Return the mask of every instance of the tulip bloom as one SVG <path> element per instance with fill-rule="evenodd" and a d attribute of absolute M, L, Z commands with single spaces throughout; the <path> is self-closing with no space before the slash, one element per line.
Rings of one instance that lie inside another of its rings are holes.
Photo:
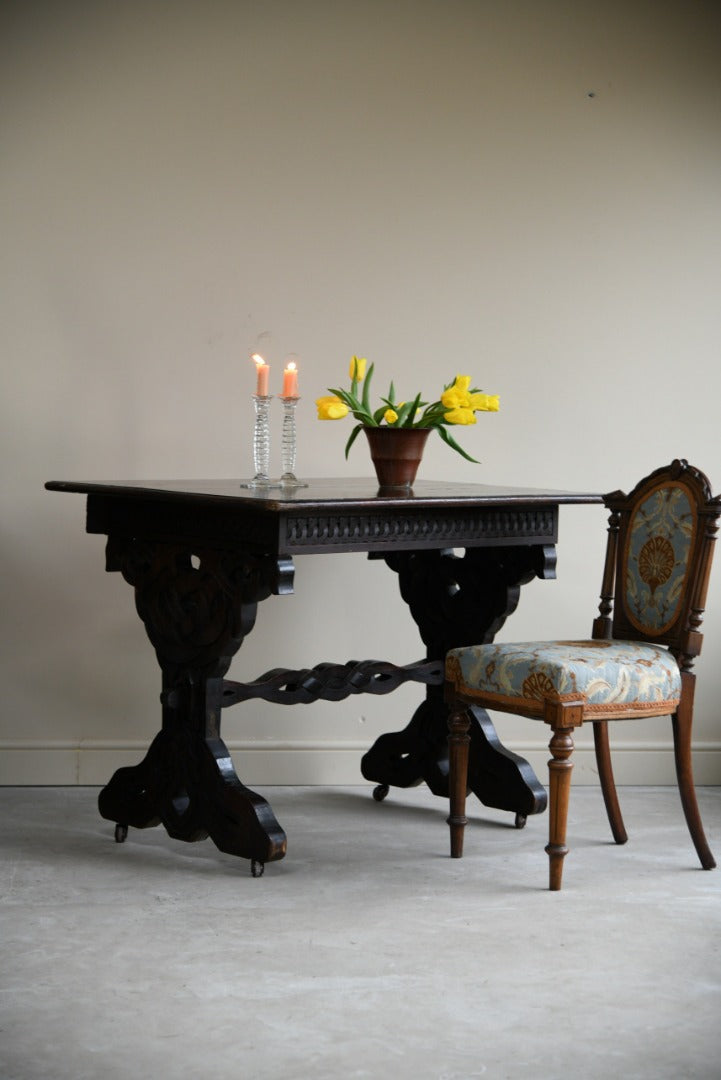
<path fill-rule="evenodd" d="M 470 394 L 470 408 L 479 411 L 486 411 L 495 412 L 500 410 L 499 395 L 490 395 L 482 393 Z"/>
<path fill-rule="evenodd" d="M 316 404 L 318 411 L 318 419 L 325 420 L 335 420 L 344 418 L 350 412 L 348 407 L 337 395 L 330 395 L 316 399 Z"/>
<path fill-rule="evenodd" d="M 441 403 L 447 409 L 451 409 L 464 407 L 470 395 L 460 392 L 454 387 L 451 387 L 441 394 Z"/>
<path fill-rule="evenodd" d="M 367 362 L 367 358 L 360 358 L 354 355 L 351 359 L 349 367 L 349 375 L 351 379 L 356 379 L 361 382 L 365 376 Z"/>
<path fill-rule="evenodd" d="M 444 418 L 448 423 L 460 425 L 471 425 L 477 422 L 473 408 L 455 407 L 444 414 Z"/>
<path fill-rule="evenodd" d="M 441 394 L 441 403 L 448 409 L 469 408 L 472 395 L 469 392 L 470 383 L 471 381 L 470 376 L 463 376 L 457 375 L 452 386 L 451 386 Z"/>
<path fill-rule="evenodd" d="M 441 394 L 441 402 L 444 407 L 451 412 L 459 410 L 472 411 L 499 411 L 499 397 L 478 392 L 473 393 L 469 391 L 470 381 L 470 376 L 456 376 L 454 384 Z M 445 413 L 445 419 L 452 423 L 468 423 L 473 422 L 467 420 L 449 419 L 449 414 Z"/>

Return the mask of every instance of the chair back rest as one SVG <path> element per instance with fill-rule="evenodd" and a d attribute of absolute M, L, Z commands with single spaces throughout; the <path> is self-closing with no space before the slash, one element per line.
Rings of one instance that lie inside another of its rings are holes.
<path fill-rule="evenodd" d="M 594 624 L 594 637 L 647 641 L 667 645 L 687 671 L 701 648 L 702 636 L 700 632 L 721 505 L 721 498 L 713 498 L 706 476 L 683 460 L 676 460 L 646 477 L 627 495 L 618 491 L 605 496 L 604 502 L 610 510 L 609 537 L 599 617 Z"/>

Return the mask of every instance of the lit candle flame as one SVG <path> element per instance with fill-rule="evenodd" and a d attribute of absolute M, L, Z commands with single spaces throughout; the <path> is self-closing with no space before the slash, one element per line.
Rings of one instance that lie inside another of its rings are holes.
<path fill-rule="evenodd" d="M 260 396 L 268 396 L 269 370 L 269 366 L 260 354 L 254 353 L 250 358 L 256 363 L 257 377 L 256 395 Z"/>
<path fill-rule="evenodd" d="M 284 372 L 283 381 L 283 390 L 282 394 L 283 398 L 298 397 L 298 375 L 296 363 L 292 360 L 288 359 Z"/>

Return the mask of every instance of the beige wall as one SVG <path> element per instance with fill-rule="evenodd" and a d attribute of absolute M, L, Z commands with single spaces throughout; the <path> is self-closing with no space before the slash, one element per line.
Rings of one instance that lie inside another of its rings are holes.
<path fill-rule="evenodd" d="M 83 498 L 43 492 L 45 479 L 247 476 L 251 469 L 249 348 L 268 330 L 276 373 L 288 351 L 301 357 L 298 472 L 307 475 L 367 475 L 370 463 L 360 444 L 346 464 L 341 453 L 349 427 L 315 422 L 312 398 L 343 377 L 351 352 L 374 359 L 381 381 L 431 393 L 460 369 L 502 397 L 502 412 L 460 436 L 484 464 L 468 465 L 435 440 L 423 463 L 423 476 L 598 490 L 630 486 L 646 471 L 679 455 L 704 468 L 721 492 L 718 430 L 721 214 L 721 19 L 717 2 L 449 1 L 82 2 L 4 4 L 0 40 L 3 391 L 2 396 L 2 668 L 0 778 L 5 783 L 99 783 L 116 765 L 137 761 L 158 724 L 158 673 L 126 584 L 103 570 L 103 539 L 85 535 Z M 380 655 L 405 663 L 423 652 L 388 570 L 359 556 L 298 559 L 296 595 L 266 602 L 231 675 L 252 677 L 272 665 Z M 227 713 L 223 732 L 248 782 L 356 782 L 360 752 L 382 731 L 402 727 L 419 694 L 407 689 L 391 697 L 285 710 L 263 704 Z M 601 508 L 563 511 L 558 582 L 529 585 L 504 636 L 586 635 L 596 608 L 605 521 Z M 721 783 L 721 566 L 715 568 L 697 704 L 698 780 Z M 651 723 L 620 730 L 620 780 L 671 781 L 670 734 Z M 502 735 L 543 769 L 543 730 L 504 717 Z M 594 771 L 582 752 L 579 779 Z"/>

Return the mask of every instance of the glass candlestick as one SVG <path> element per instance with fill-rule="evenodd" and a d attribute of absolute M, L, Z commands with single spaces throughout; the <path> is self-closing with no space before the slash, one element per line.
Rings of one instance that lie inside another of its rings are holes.
<path fill-rule="evenodd" d="M 297 441 L 296 432 L 296 421 L 295 410 L 300 397 L 281 397 L 284 411 L 283 415 L 282 438 L 282 466 L 283 472 L 280 478 L 281 485 L 285 487 L 307 487 L 307 484 L 299 480 L 295 475 Z"/>
<path fill-rule="evenodd" d="M 270 452 L 269 407 L 273 395 L 262 395 L 254 394 L 253 399 L 255 410 L 255 420 L 253 440 L 253 453 L 255 473 L 252 481 L 241 484 L 242 487 L 258 488 L 274 486 L 269 476 Z"/>

